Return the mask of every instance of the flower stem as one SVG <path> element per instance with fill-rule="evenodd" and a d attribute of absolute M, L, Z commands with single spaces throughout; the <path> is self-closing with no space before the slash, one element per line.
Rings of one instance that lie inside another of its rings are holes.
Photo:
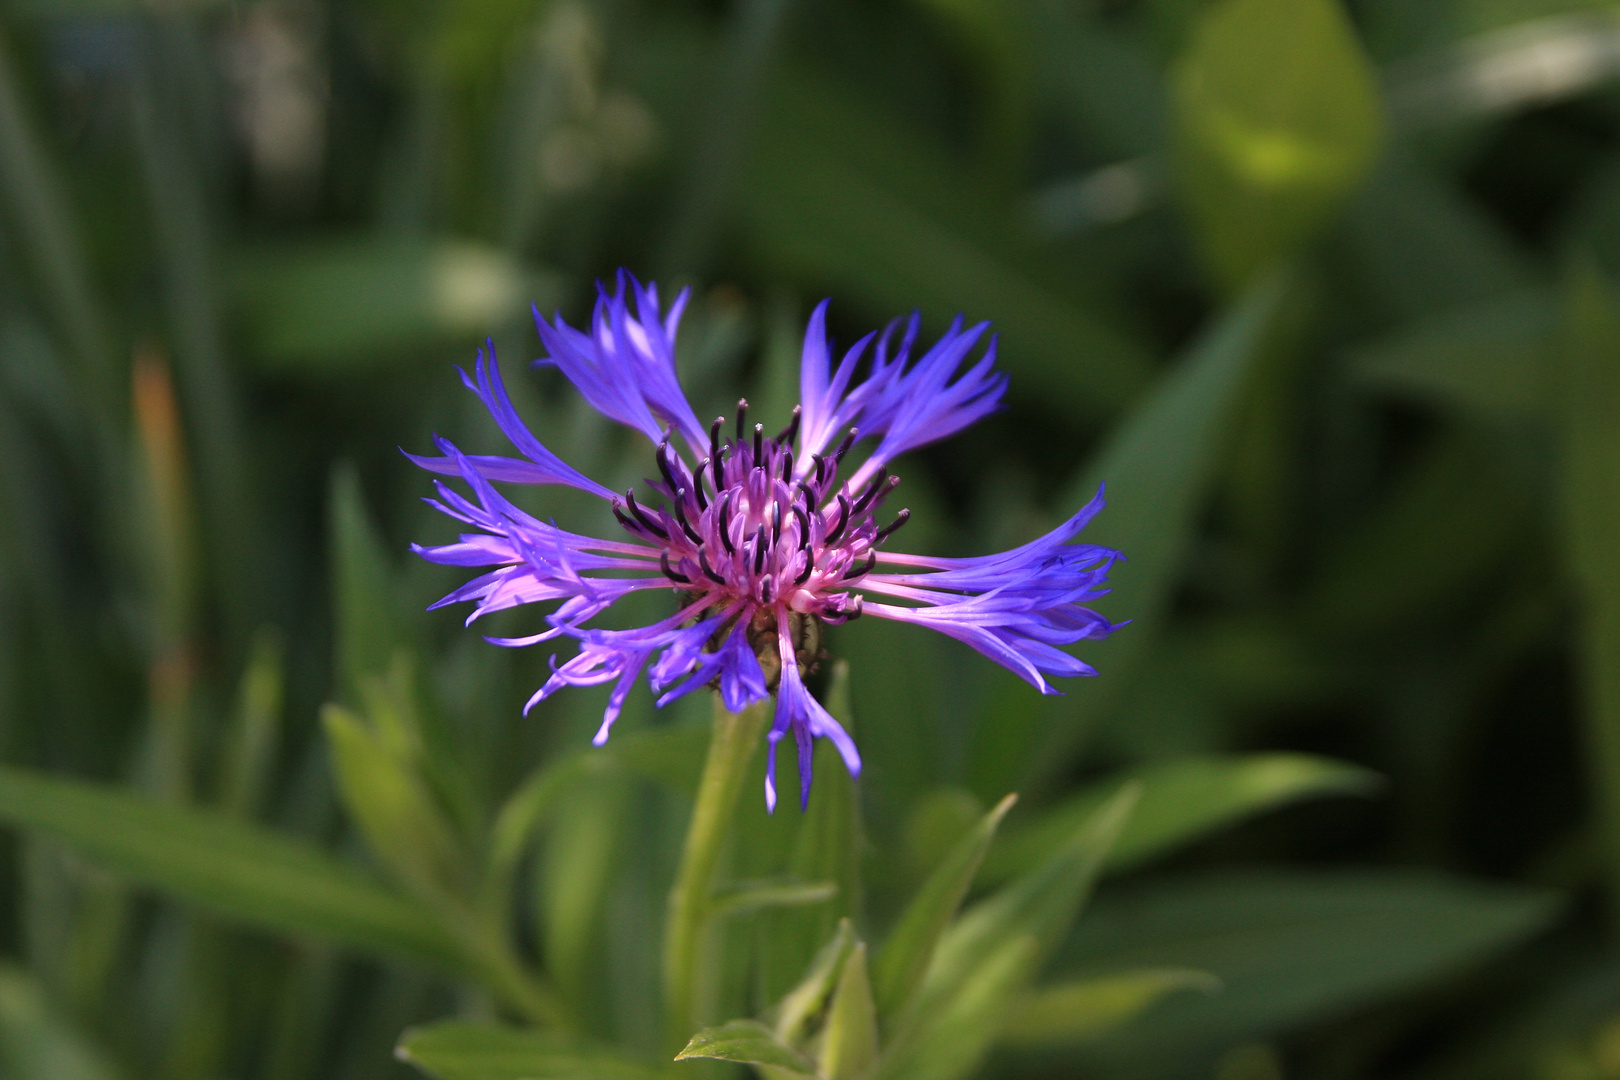
<path fill-rule="evenodd" d="M 684 1046 L 693 1032 L 699 971 L 698 953 L 712 910 L 717 865 L 735 804 L 765 723 L 768 702 L 760 702 L 738 713 L 730 713 L 717 698 L 709 748 L 675 882 L 669 895 L 664 945 L 664 998 L 669 1042 L 677 1049 Z"/>

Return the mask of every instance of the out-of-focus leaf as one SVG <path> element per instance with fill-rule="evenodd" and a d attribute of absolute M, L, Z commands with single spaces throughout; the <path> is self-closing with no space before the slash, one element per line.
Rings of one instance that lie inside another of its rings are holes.
<path fill-rule="evenodd" d="M 532 302 L 547 310 L 559 297 L 551 279 L 521 267 L 499 251 L 467 242 L 355 239 L 316 242 L 257 252 L 243 259 L 233 280 L 255 352 L 271 364 L 287 370 L 354 372 L 386 360 L 390 352 L 420 348 L 424 343 L 459 338 L 477 339 L 524 316 Z"/>
<path fill-rule="evenodd" d="M 237 708 L 228 738 L 220 796 L 221 808 L 237 816 L 250 817 L 257 812 L 274 769 L 285 687 L 284 652 L 280 634 L 265 628 L 255 636 L 238 694 Z"/>
<path fill-rule="evenodd" d="M 1220 981 L 1206 972 L 1171 968 L 1133 971 L 1037 988 L 1018 999 L 1010 1010 L 1001 1038 L 1011 1044 L 1082 1040 L 1097 1036 L 1140 1014 L 1165 997 L 1180 990 L 1219 991 Z"/>
<path fill-rule="evenodd" d="M 1008 795 L 981 819 L 977 826 L 951 850 L 907 907 L 875 958 L 873 984 L 880 1014 L 886 1019 L 902 1011 L 922 982 L 937 945 L 967 893 L 1003 818 L 1016 801 L 1016 795 Z M 1073 826 L 1065 831 L 1059 842 L 1074 834 Z"/>
<path fill-rule="evenodd" d="M 861 910 L 863 888 L 860 869 L 862 826 L 856 785 L 829 740 L 820 740 L 815 750 L 815 780 L 808 808 L 799 822 L 788 863 L 788 872 L 801 882 L 826 882 L 835 888 L 831 902 L 776 912 L 769 917 L 762 977 L 767 1001 L 798 981 L 842 918 L 855 917 Z M 858 741 L 861 736 L 855 726 L 849 694 L 849 663 L 836 660 L 823 701 L 828 710 Z"/>
<path fill-rule="evenodd" d="M 344 802 L 374 852 L 403 883 L 419 895 L 437 902 L 457 895 L 466 887 L 468 868 L 451 829 L 418 776 L 385 746 L 365 722 L 342 707 L 328 705 L 321 714 L 333 756 L 333 763 Z"/>
<path fill-rule="evenodd" d="M 55 1014 L 42 987 L 28 972 L 10 965 L 0 966 L 0 1074 L 11 1080 L 115 1080 L 120 1074 L 109 1059 L 65 1018 Z"/>
<path fill-rule="evenodd" d="M 1507 295 L 1441 314 L 1354 350 L 1350 358 L 1351 373 L 1360 381 L 1450 408 L 1461 408 L 1487 418 L 1518 419 L 1545 411 L 1545 364 L 1554 328 L 1554 314 L 1548 296 L 1538 290 Z"/>
<path fill-rule="evenodd" d="M 278 932 L 315 936 L 371 952 L 452 967 L 458 966 L 456 949 L 427 912 L 412 901 L 381 888 L 308 844 L 217 815 L 156 804 L 94 785 L 48 777 L 15 768 L 0 768 L 0 817 L 20 827 L 53 836 L 115 872 L 214 909 L 235 919 Z"/>
<path fill-rule="evenodd" d="M 1386 1000 L 1484 959 L 1543 927 L 1558 909 L 1558 896 L 1545 890 L 1467 882 L 1430 873 L 1352 871 L 1328 872 L 1234 872 L 1163 882 L 1110 897 L 1091 908 L 1064 954 L 1066 968 L 1080 972 L 1104 972 L 1184 964 L 1209 972 L 1224 985 L 1220 994 L 1176 997 L 1086 1046 L 1085 1061 L 1105 1073 L 1128 1062 L 1135 1068 L 1198 1048 L 1215 1049 L 1248 1038 L 1266 1037 L 1374 1000 Z"/>
<path fill-rule="evenodd" d="M 865 944 L 857 941 L 847 954 L 830 1007 L 818 1061 L 818 1074 L 830 1080 L 851 1080 L 866 1074 L 878 1054 L 878 1024 L 867 967 Z"/>
<path fill-rule="evenodd" d="M 1564 523 L 1563 552 L 1580 601 L 1583 714 L 1603 835 L 1604 869 L 1614 895 L 1620 895 L 1620 663 L 1620 573 L 1614 558 L 1620 547 L 1620 362 L 1620 316 L 1602 273 L 1588 263 L 1581 263 L 1568 281 L 1565 309 L 1565 345 L 1557 409 L 1562 439 L 1561 491 Z"/>
<path fill-rule="evenodd" d="M 1360 270 L 1354 279 L 1394 317 L 1413 320 L 1523 292 L 1533 287 L 1535 277 L 1500 226 L 1481 210 L 1471 205 L 1448 179 L 1392 148 L 1348 207 L 1343 226 L 1344 239 Z"/>
<path fill-rule="evenodd" d="M 772 1030 L 757 1021 L 743 1019 L 699 1031 L 675 1059 L 708 1058 L 758 1065 L 784 1071 L 791 1076 L 816 1077 L 818 1072 L 813 1064 L 778 1038 Z M 460 1080 L 452 1077 L 446 1080 Z"/>
<path fill-rule="evenodd" d="M 1378 788 L 1382 779 L 1370 770 L 1325 758 L 1301 754 L 1281 753 L 1258 755 L 1227 755 L 1184 759 L 1148 765 L 1074 795 L 1033 822 L 1012 824 L 988 857 L 982 873 L 987 880 L 1003 881 L 1040 863 L 1126 784 L 1141 785 L 1141 799 L 1105 860 L 1109 870 L 1126 870 L 1215 831 L 1264 811 L 1307 798 L 1337 795 L 1367 795 Z"/>
<path fill-rule="evenodd" d="M 888 1041 L 878 1075 L 887 1078 L 943 1080 L 970 1074 L 986 1054 L 1002 1026 L 1006 1009 L 1068 930 L 1088 894 L 1106 856 L 1140 795 L 1139 787 L 1127 786 L 1082 824 L 1045 863 L 969 909 L 943 934 L 913 1006 L 884 1029 Z"/>
<path fill-rule="evenodd" d="M 1514 557 L 1527 532 L 1529 511 L 1522 489 L 1504 474 L 1490 446 L 1462 428 L 1443 434 L 1392 485 L 1382 504 L 1370 509 L 1325 552 L 1315 580 L 1304 589 L 1295 606 L 1302 622 L 1340 640 L 1384 634 L 1392 624 L 1445 611 L 1449 603 Z"/>
<path fill-rule="evenodd" d="M 1028 266 L 1009 239 L 1021 234 L 1012 208 L 1001 208 L 959 180 L 949 160 L 921 145 L 909 131 L 883 123 L 878 106 L 805 79 L 786 80 L 761 131 L 745 207 L 753 241 L 772 262 L 825 283 L 878 319 L 919 309 L 935 328 L 960 311 L 970 319 L 993 318 L 1002 337 L 999 354 L 1012 379 L 1012 391 L 1094 416 L 1123 403 L 1147 382 L 1147 363 L 1141 347 L 1102 313 L 1052 289 L 1052 271 Z"/>
<path fill-rule="evenodd" d="M 1082 507 L 1106 479 L 1109 504 L 1087 529 L 1086 540 L 1120 549 L 1130 560 L 1110 573 L 1111 595 L 1098 606 L 1114 619 L 1132 619 L 1132 625 L 1096 648 L 1106 676 L 1074 687 L 1068 698 L 1045 698 L 1018 682 L 979 721 L 968 760 L 973 789 L 982 797 L 994 797 L 1009 789 L 1026 789 L 1066 768 L 1070 752 L 1087 725 L 1114 712 L 1166 611 L 1207 497 L 1231 412 L 1283 299 L 1283 282 L 1259 282 L 1196 341 L 1180 364 L 1127 419 L 1058 505 L 1068 508 Z"/>
<path fill-rule="evenodd" d="M 579 996 L 583 993 L 605 906 L 606 893 L 616 864 L 629 808 L 630 788 L 623 776 L 598 775 L 588 784 L 579 785 L 558 808 L 537 867 L 538 924 L 549 973 L 559 985 Z"/>
<path fill-rule="evenodd" d="M 1173 85 L 1174 116 L 1185 196 L 1202 233 L 1205 255 L 1220 283 L 1234 289 L 1316 229 L 1363 175 L 1376 151 L 1382 125 L 1376 79 L 1337 0 L 1223 0 L 1205 12 L 1177 69 Z"/>
<path fill-rule="evenodd" d="M 820 1013 L 843 969 L 845 959 L 855 940 L 850 919 L 843 918 L 834 935 L 822 948 L 800 981 L 772 1010 L 771 1021 L 778 1037 L 791 1046 L 799 1046 L 804 1039 L 810 1021 Z"/>
<path fill-rule="evenodd" d="M 774 907 L 799 907 L 824 903 L 837 895 L 838 889 L 835 883 L 826 881 L 804 882 L 793 880 L 750 880 L 734 883 L 716 891 L 713 902 L 713 911 L 718 916 L 744 914 Z"/>
<path fill-rule="evenodd" d="M 395 1051 L 397 1057 L 442 1080 L 655 1080 L 662 1071 L 608 1048 L 585 1044 L 556 1031 L 513 1028 L 499 1025 L 457 1021 L 447 1021 L 406 1030 Z"/>
<path fill-rule="evenodd" d="M 328 507 L 336 637 L 336 660 L 345 693 L 357 703 L 362 679 L 386 671 L 397 648 L 408 640 L 405 631 L 412 622 L 402 618 L 398 608 L 398 591 L 391 572 L 395 562 L 365 507 L 357 471 L 347 462 L 333 469 Z"/>
<path fill-rule="evenodd" d="M 1042 2 L 1030 5 L 1042 62 L 1039 74 L 1054 105 L 1074 120 L 1089 139 L 1095 140 L 1109 157 L 1130 158 L 1164 151 L 1168 121 L 1163 79 L 1149 51 L 1141 43 L 1100 19 L 1086 17 L 1088 12 L 1059 3 Z"/>

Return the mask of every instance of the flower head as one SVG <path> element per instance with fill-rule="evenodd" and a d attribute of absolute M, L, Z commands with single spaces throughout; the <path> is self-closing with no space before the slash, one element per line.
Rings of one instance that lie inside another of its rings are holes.
<path fill-rule="evenodd" d="M 960 319 L 928 350 L 913 360 L 918 317 L 857 341 L 834 365 L 825 330 L 825 300 L 809 320 L 802 356 L 801 399 L 785 429 L 771 436 L 740 401 L 734 415 L 700 425 L 675 376 L 674 339 L 687 292 L 662 314 L 656 289 L 621 273 L 614 294 L 600 287 L 589 333 L 535 315 L 548 358 L 598 410 L 648 436 L 659 479 L 647 482 L 650 496 L 611 492 L 558 459 L 524 426 L 505 391 L 492 342 L 463 381 L 483 402 L 522 458 L 465 455 L 446 439 L 436 439 L 441 456 L 408 456 L 429 471 L 465 480 L 473 500 L 437 480 L 436 508 L 474 528 L 451 544 L 413 549 L 435 563 L 492 568 L 436 603 L 475 602 L 468 623 L 487 613 L 534 602 L 556 601 L 543 632 L 494 643 L 516 647 L 569 636 L 580 646 L 530 698 L 526 710 L 564 686 L 614 684 L 596 743 L 605 742 L 631 688 L 645 670 L 661 706 L 702 686 L 714 686 L 731 711 L 776 694 L 775 720 L 768 737 L 767 805 L 774 810 L 776 745 L 791 733 L 799 748 L 801 806 L 810 792 L 812 739 L 830 738 L 853 775 L 861 768 L 855 743 L 803 683 L 820 654 L 820 627 L 865 615 L 924 625 L 964 642 L 1046 693 L 1056 693 L 1047 676 L 1094 675 L 1095 670 L 1058 647 L 1112 632 L 1109 621 L 1083 605 L 1106 592 L 1105 577 L 1117 551 L 1070 542 L 1102 505 L 1101 494 L 1057 529 L 1019 548 L 988 557 L 951 559 L 898 553 L 887 546 L 910 512 L 887 515 L 884 507 L 899 481 L 887 468 L 899 454 L 953 434 L 998 408 L 1007 380 L 994 369 L 994 336 L 973 361 L 988 324 L 963 329 Z M 491 481 L 570 485 L 606 500 L 622 532 L 616 540 L 580 536 L 526 514 L 497 492 Z M 630 592 L 671 591 L 677 610 L 661 621 L 628 631 L 589 627 L 589 622 Z M 867 460 L 847 471 L 844 461 L 860 437 L 877 440 Z"/>

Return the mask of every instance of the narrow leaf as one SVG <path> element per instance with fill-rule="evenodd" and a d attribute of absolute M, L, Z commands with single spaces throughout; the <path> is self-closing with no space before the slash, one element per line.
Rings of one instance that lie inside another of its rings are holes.
<path fill-rule="evenodd" d="M 887 1019 L 903 1009 L 921 983 L 938 942 L 967 893 L 1003 818 L 1015 803 L 1017 796 L 1009 794 L 980 820 L 970 834 L 959 841 L 912 900 L 877 955 L 874 967 L 874 985 L 880 1015 Z"/>
<path fill-rule="evenodd" d="M 1132 971 L 1044 987 L 1021 996 L 1010 1010 L 1001 1038 L 1014 1045 L 1087 1039 L 1107 1031 L 1142 1013 L 1166 996 L 1182 990 L 1219 991 L 1220 980 L 1205 972 L 1170 968 Z"/>
<path fill-rule="evenodd" d="M 460 967 L 456 949 L 429 913 L 410 900 L 382 888 L 313 847 L 295 839 L 213 814 L 151 803 L 108 788 L 0 766 L 0 819 L 60 839 L 109 869 L 216 910 L 229 917 L 277 932 L 311 935 L 372 952 L 453 968 Z"/>
<path fill-rule="evenodd" d="M 613 1049 L 586 1043 L 556 1031 L 514 1028 L 495 1024 L 447 1021 L 406 1030 L 395 1050 L 396 1057 L 442 1080 L 655 1080 L 663 1073 L 650 1065 L 625 1056 Z"/>
<path fill-rule="evenodd" d="M 335 705 L 325 707 L 322 718 L 333 753 L 333 763 L 344 802 L 372 849 L 401 882 L 421 896 L 437 901 L 454 895 L 466 886 L 467 870 L 451 830 L 418 777 L 396 758 L 357 716 Z"/>
<path fill-rule="evenodd" d="M 694 1058 L 710 1058 L 781 1069 L 794 1076 L 816 1077 L 815 1067 L 805 1058 L 779 1039 L 771 1029 L 757 1021 L 743 1019 L 699 1031 L 676 1057 L 676 1061 Z M 458 1076 L 446 1080 L 461 1080 Z"/>
<path fill-rule="evenodd" d="M 985 862 L 984 878 L 1000 882 L 1039 864 L 1125 784 L 1138 783 L 1143 797 L 1105 860 L 1105 869 L 1116 871 L 1131 868 L 1214 831 L 1273 808 L 1314 797 L 1370 794 L 1383 783 L 1380 776 L 1360 767 L 1310 755 L 1283 753 L 1195 757 L 1143 766 L 1078 793 L 1031 822 L 1011 826 Z"/>
<path fill-rule="evenodd" d="M 797 907 L 826 902 L 837 896 L 838 888 L 835 882 L 802 882 L 794 880 L 753 880 L 733 883 L 717 891 L 713 901 L 713 912 L 719 916 L 743 914 L 767 908 Z"/>
<path fill-rule="evenodd" d="M 855 941 L 851 921 L 845 917 L 840 922 L 834 935 L 822 948 L 798 985 L 781 1000 L 772 1012 L 773 1024 L 778 1037 L 787 1044 L 798 1047 L 804 1039 L 811 1019 L 820 1013 L 842 972 L 847 955 Z"/>
<path fill-rule="evenodd" d="M 107 1056 L 68 1020 L 53 1009 L 47 993 L 31 973 L 9 965 L 0 965 L 0 1074 L 11 1080 L 116 1080 L 119 1073 Z"/>
<path fill-rule="evenodd" d="M 1085 504 L 1106 480 L 1109 506 L 1087 529 L 1086 539 L 1125 551 L 1131 561 L 1110 578 L 1114 592 L 1098 606 L 1109 616 L 1133 619 L 1131 627 L 1107 641 L 1107 677 L 1090 682 L 1063 699 L 1032 694 L 1019 682 L 980 719 L 969 758 L 973 790 L 983 798 L 994 797 L 1011 788 L 1025 789 L 1063 773 L 1080 736 L 1113 714 L 1148 654 L 1183 569 L 1217 466 L 1233 408 L 1284 300 L 1284 280 L 1259 282 L 1195 341 L 1187 355 L 1113 434 L 1059 504 L 1072 508 Z"/>
<path fill-rule="evenodd" d="M 819 1074 L 829 1080 L 849 1080 L 864 1075 L 877 1057 L 878 1047 L 877 1017 L 867 969 L 865 944 L 857 942 L 847 955 L 830 1009 L 827 1023 L 822 1035 L 822 1046 L 819 1062 Z"/>

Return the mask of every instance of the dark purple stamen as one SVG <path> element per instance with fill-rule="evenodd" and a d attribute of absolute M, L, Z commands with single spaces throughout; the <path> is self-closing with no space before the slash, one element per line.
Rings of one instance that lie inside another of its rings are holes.
<path fill-rule="evenodd" d="M 808 580 L 814 570 L 814 558 L 813 553 L 807 551 L 805 555 L 805 565 L 802 571 L 794 580 L 794 584 L 801 586 Z"/>
<path fill-rule="evenodd" d="M 755 424 L 753 438 L 753 462 L 756 467 L 763 468 L 763 424 Z"/>
<path fill-rule="evenodd" d="M 843 459 L 855 442 L 858 436 L 858 428 L 852 427 L 836 449 L 833 456 L 834 466 L 840 465 Z"/>
<path fill-rule="evenodd" d="M 688 521 L 684 509 L 684 504 L 687 493 L 686 488 L 681 488 L 676 491 L 676 495 L 673 503 L 674 515 L 682 530 L 695 545 L 701 548 L 703 544 L 702 538 L 693 528 Z"/>
<path fill-rule="evenodd" d="M 720 509 L 720 522 L 719 535 L 722 543 L 728 554 L 735 555 L 735 548 L 729 536 L 729 528 L 731 521 L 731 509 L 734 492 L 728 490 Z"/>
<path fill-rule="evenodd" d="M 672 567 L 670 563 L 667 551 L 660 553 L 660 565 L 665 576 L 674 581 L 684 584 L 691 584 L 690 579 L 676 571 Z"/>
<path fill-rule="evenodd" d="M 753 571 L 755 575 L 762 573 L 766 554 L 766 539 L 765 528 L 763 524 L 758 527 L 755 538 L 754 551 L 754 562 Z"/>
<path fill-rule="evenodd" d="M 809 517 L 805 510 L 795 504 L 792 511 L 799 523 L 800 536 L 799 549 L 804 550 L 810 543 L 811 539 Z"/>
<path fill-rule="evenodd" d="M 643 510 L 636 501 L 632 489 L 626 491 L 627 504 L 631 512 L 640 523 L 655 534 L 661 539 L 668 540 L 670 535 L 663 527 L 651 519 Z"/>
<path fill-rule="evenodd" d="M 910 515 L 909 509 L 902 509 L 893 522 L 883 528 L 877 533 L 872 542 L 874 546 L 881 543 L 906 523 Z"/>
<path fill-rule="evenodd" d="M 710 463 L 710 458 L 704 458 L 699 464 L 693 475 L 694 482 L 693 493 L 700 512 L 707 509 L 708 502 L 702 481 L 704 474 Z"/>
<path fill-rule="evenodd" d="M 700 568 L 704 575 L 715 583 L 723 586 L 727 584 L 726 580 L 715 572 L 710 565 L 707 559 L 705 550 L 699 548 L 699 560 Z"/>
<path fill-rule="evenodd" d="M 864 575 L 868 573 L 874 568 L 876 561 L 876 557 L 875 552 L 870 552 L 866 562 L 861 568 L 847 572 L 843 575 L 841 580 L 847 581 Z"/>
<path fill-rule="evenodd" d="M 736 438 L 739 444 L 743 438 L 745 430 L 745 423 L 748 406 L 746 399 L 740 399 L 738 403 L 736 417 Z"/>
<path fill-rule="evenodd" d="M 668 459 L 669 446 L 667 441 L 659 445 L 655 453 L 656 462 L 670 492 L 674 492 L 681 486 L 676 478 L 671 464 Z"/>
<path fill-rule="evenodd" d="M 773 591 L 773 583 L 774 579 L 768 577 L 763 580 L 761 594 L 761 602 L 767 606 L 771 603 Z"/>
<path fill-rule="evenodd" d="M 849 521 L 851 512 L 851 503 L 847 496 L 841 493 L 837 497 L 840 512 L 836 526 L 827 535 L 824 542 L 828 544 L 837 543 Z"/>
<path fill-rule="evenodd" d="M 781 475 L 784 483 L 790 482 L 792 478 L 794 463 L 794 456 L 792 451 L 789 449 L 783 452 L 782 471 Z"/>
<path fill-rule="evenodd" d="M 777 443 L 784 445 L 790 443 L 796 438 L 802 417 L 802 406 L 796 405 L 792 412 L 790 423 L 777 437 Z"/>
<path fill-rule="evenodd" d="M 854 506 L 854 513 L 858 514 L 864 511 L 878 493 L 880 488 L 890 479 L 886 468 L 880 470 L 879 475 L 869 484 L 867 488 L 857 500 Z"/>

